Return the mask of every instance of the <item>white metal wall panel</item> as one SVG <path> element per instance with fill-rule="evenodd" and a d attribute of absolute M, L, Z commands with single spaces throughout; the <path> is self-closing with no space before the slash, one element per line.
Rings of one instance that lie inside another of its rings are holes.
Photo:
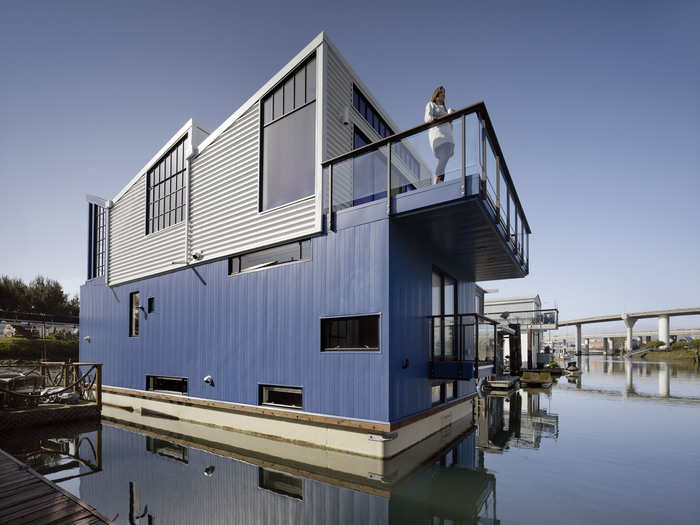
<path fill-rule="evenodd" d="M 164 230 L 145 236 L 146 194 L 146 178 L 143 174 L 140 179 L 129 188 L 113 206 L 110 218 L 109 285 L 114 285 L 119 283 L 170 270 L 182 265 L 172 265 L 172 261 L 183 261 L 185 256 L 185 223 L 181 222 Z"/>
<path fill-rule="evenodd" d="M 260 124 L 259 105 L 255 104 L 238 119 L 197 157 L 192 161 L 190 181 L 190 245 L 192 250 L 202 251 L 206 260 L 244 251 L 315 233 L 315 200 L 314 196 L 262 213 L 258 212 L 259 152 Z"/>

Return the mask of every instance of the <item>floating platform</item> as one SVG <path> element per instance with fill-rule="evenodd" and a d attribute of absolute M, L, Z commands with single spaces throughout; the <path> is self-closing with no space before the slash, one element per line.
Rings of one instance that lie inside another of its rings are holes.
<path fill-rule="evenodd" d="M 522 369 L 522 376 L 520 380 L 523 385 L 534 386 L 549 387 L 552 383 L 552 375 L 547 369 Z"/>
<path fill-rule="evenodd" d="M 0 449 L 0 520 L 3 524 L 38 523 L 104 524 L 114 523 L 100 514 L 92 507 L 42 476 L 26 465 Z"/>
<path fill-rule="evenodd" d="M 517 376 L 496 376 L 495 378 L 487 380 L 488 387 L 492 390 L 506 390 L 506 391 L 518 388 L 521 379 Z"/>

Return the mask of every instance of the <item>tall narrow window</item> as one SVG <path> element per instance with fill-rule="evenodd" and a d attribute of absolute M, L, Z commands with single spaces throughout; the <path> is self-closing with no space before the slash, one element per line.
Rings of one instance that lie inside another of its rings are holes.
<path fill-rule="evenodd" d="M 314 56 L 280 82 L 277 87 L 262 100 L 261 135 L 262 152 L 260 210 L 267 210 L 314 194 L 315 179 L 316 61 Z"/>
<path fill-rule="evenodd" d="M 432 315 L 442 317 L 433 317 L 433 357 L 452 361 L 455 357 L 456 335 L 456 320 L 455 316 L 457 312 L 457 284 L 456 280 L 435 267 L 432 273 Z"/>
<path fill-rule="evenodd" d="M 185 183 L 186 167 L 184 153 L 184 145 L 188 135 L 186 135 L 169 150 L 147 173 L 147 198 L 146 233 L 152 233 L 168 227 L 184 220 L 185 212 Z"/>
<path fill-rule="evenodd" d="M 138 337 L 139 333 L 139 313 L 140 307 L 139 296 L 139 292 L 134 292 L 130 294 L 129 325 L 129 337 Z"/>
<path fill-rule="evenodd" d="M 89 251 L 88 274 L 89 279 L 95 278 L 104 275 L 106 244 L 106 214 L 104 208 L 96 204 L 89 203 L 89 238 L 90 242 Z"/>

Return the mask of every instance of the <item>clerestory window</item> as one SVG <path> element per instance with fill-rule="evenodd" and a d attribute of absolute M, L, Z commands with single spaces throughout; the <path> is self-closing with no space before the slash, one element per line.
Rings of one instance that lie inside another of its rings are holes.
<path fill-rule="evenodd" d="M 302 65 L 280 82 L 275 89 L 262 100 L 261 133 L 261 177 L 260 210 L 264 211 L 314 194 L 315 188 L 316 63 L 314 55 Z"/>
<path fill-rule="evenodd" d="M 89 250 L 88 279 L 92 279 L 104 275 L 106 246 L 106 213 L 103 207 L 93 203 L 89 203 L 89 239 L 90 243 Z"/>
<path fill-rule="evenodd" d="M 185 217 L 185 206 L 186 166 L 184 153 L 187 134 L 169 150 L 147 173 L 146 234 L 153 233 L 183 221 Z"/>

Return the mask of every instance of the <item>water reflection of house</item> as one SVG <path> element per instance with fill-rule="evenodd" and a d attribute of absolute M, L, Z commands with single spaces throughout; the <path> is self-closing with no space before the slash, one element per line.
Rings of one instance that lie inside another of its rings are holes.
<path fill-rule="evenodd" d="M 557 414 L 551 414 L 548 409 L 542 406 L 542 392 L 532 389 L 523 389 L 518 392 L 501 396 L 494 396 L 490 395 L 479 399 L 477 403 L 476 418 L 479 429 L 478 433 L 477 444 L 482 451 L 499 453 L 510 447 L 530 449 L 536 449 L 540 447 L 542 438 L 557 438 L 559 431 Z"/>

